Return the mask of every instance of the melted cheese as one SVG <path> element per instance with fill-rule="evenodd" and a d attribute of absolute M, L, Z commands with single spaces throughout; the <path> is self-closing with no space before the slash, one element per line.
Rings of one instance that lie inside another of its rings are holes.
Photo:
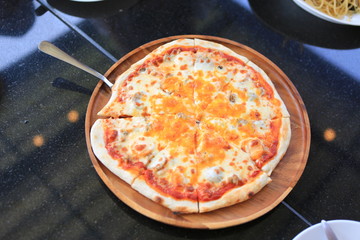
<path fill-rule="evenodd" d="M 224 172 L 217 166 L 213 166 L 215 167 L 209 167 L 204 169 L 203 172 L 204 177 L 207 181 L 215 183 L 218 183 L 222 181 L 224 177 Z"/>
<path fill-rule="evenodd" d="M 155 151 L 156 153 L 156 143 L 153 138 L 146 138 L 142 136 L 137 136 L 136 138 L 130 139 L 129 138 L 128 144 L 130 145 L 131 153 L 130 153 L 132 158 L 139 159 L 149 157 L 150 159 L 150 155 L 152 158 Z M 147 163 L 146 161 L 145 165 Z"/>
<path fill-rule="evenodd" d="M 147 165 L 147 169 L 152 169 L 161 170 L 169 159 L 169 155 L 167 151 L 161 150 L 152 160 L 151 158 L 151 162 Z"/>

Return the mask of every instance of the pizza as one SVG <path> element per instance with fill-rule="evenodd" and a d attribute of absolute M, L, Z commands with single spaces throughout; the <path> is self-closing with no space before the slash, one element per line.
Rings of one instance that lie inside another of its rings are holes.
<path fill-rule="evenodd" d="M 163 45 L 156 49 L 134 64 L 116 79 L 109 102 L 98 113 L 99 117 L 92 126 L 90 135 L 92 148 L 95 155 L 107 168 L 141 194 L 176 213 L 202 213 L 233 205 L 248 199 L 258 192 L 271 181 L 270 175 L 286 152 L 291 138 L 290 116 L 273 83 L 264 71 L 245 57 L 218 43 L 197 39 L 178 39 Z"/>

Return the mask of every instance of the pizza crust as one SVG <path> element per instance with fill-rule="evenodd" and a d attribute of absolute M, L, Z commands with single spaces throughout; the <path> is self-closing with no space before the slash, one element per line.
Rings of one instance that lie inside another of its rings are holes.
<path fill-rule="evenodd" d="M 222 197 L 216 200 L 205 202 L 199 201 L 199 212 L 201 213 L 206 212 L 225 207 L 233 205 L 237 203 L 242 202 L 248 199 L 258 192 L 266 185 L 271 181 L 270 177 L 264 172 L 250 183 L 244 185 L 240 187 L 232 189 L 224 194 Z"/>
<path fill-rule="evenodd" d="M 134 181 L 133 180 L 140 174 L 133 171 L 126 171 L 119 167 L 119 162 L 113 159 L 109 154 L 105 146 L 103 126 L 103 119 L 100 119 L 96 120 L 91 129 L 90 136 L 92 148 L 95 155 L 110 171 L 116 175 L 129 184 L 130 184 Z"/>
<path fill-rule="evenodd" d="M 279 100 L 281 103 L 280 110 L 281 108 L 281 116 L 285 118 L 289 118 L 290 116 L 286 107 L 283 101 L 277 91 L 273 83 L 265 72 L 253 62 L 249 61 L 247 64 L 247 66 L 249 66 L 253 68 L 253 69 L 261 74 L 263 78 L 271 87 L 274 93 L 274 98 Z"/>
<path fill-rule="evenodd" d="M 139 176 L 141 177 L 136 178 L 131 187 L 146 197 L 168 208 L 173 212 L 178 213 L 197 213 L 198 211 L 198 205 L 197 201 L 185 200 L 174 199 L 173 197 L 165 195 L 164 193 L 160 193 L 147 184 L 143 176 Z"/>
<path fill-rule="evenodd" d="M 263 172 L 264 171 L 270 176 L 272 172 L 283 157 L 285 154 L 287 150 L 290 143 L 291 137 L 291 129 L 290 118 L 282 118 L 282 122 L 280 131 L 279 136 L 279 145 L 277 151 L 277 153 L 272 160 L 271 160 L 262 167 Z"/>
<path fill-rule="evenodd" d="M 236 53 L 230 49 L 222 45 L 217 43 L 199 39 L 195 39 L 195 46 L 200 46 L 204 48 L 208 48 L 217 50 L 224 53 L 228 55 L 236 58 L 244 62 L 244 64 L 248 64 L 246 63 L 249 62 L 249 59 L 243 56 Z"/>
<path fill-rule="evenodd" d="M 178 39 L 167 43 L 163 45 L 162 45 L 149 54 L 148 56 L 151 57 L 154 55 L 158 55 L 163 53 L 168 49 L 179 46 L 180 47 L 185 47 L 183 46 L 190 47 L 194 47 L 195 43 L 194 39 Z"/>

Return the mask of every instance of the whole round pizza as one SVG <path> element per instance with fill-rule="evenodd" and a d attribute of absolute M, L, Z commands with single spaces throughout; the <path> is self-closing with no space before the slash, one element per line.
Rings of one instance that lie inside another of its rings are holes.
<path fill-rule="evenodd" d="M 289 113 L 271 81 L 264 71 L 246 58 L 217 43 L 198 39 L 178 39 L 161 46 L 133 65 L 116 79 L 110 100 L 98 114 L 100 118 L 92 126 L 90 135 L 92 149 L 97 158 L 112 172 L 126 182 L 139 193 L 177 213 L 202 213 L 229 206 L 249 199 L 271 181 L 270 175 L 287 150 L 291 136 Z"/>

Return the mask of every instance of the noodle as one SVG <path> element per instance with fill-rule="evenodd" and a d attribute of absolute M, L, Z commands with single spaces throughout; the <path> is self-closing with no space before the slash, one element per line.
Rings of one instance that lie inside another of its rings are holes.
<path fill-rule="evenodd" d="M 336 18 L 341 19 L 346 16 L 352 17 L 350 16 L 356 13 L 360 13 L 360 11 L 359 0 L 304 0 L 305 2 L 319 10 L 328 15 Z"/>

